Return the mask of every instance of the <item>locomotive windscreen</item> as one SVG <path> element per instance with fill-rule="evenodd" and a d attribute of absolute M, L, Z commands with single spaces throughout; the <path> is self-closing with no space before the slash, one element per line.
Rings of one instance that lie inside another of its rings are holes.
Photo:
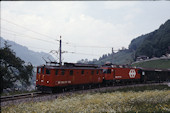
<path fill-rule="evenodd" d="M 103 69 L 103 73 L 111 74 L 109 73 L 111 73 L 111 69 Z"/>

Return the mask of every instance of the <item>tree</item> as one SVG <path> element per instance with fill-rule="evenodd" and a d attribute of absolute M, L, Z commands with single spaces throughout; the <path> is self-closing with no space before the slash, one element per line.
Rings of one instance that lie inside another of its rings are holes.
<path fill-rule="evenodd" d="M 8 43 L 6 41 L 3 48 L 0 48 L 0 70 L 1 76 L 0 74 L 1 80 L 1 93 L 3 89 L 8 88 L 13 88 L 15 84 L 17 81 L 25 85 L 25 86 L 30 85 L 30 83 L 29 79 L 32 78 L 33 74 L 32 72 L 33 70 L 33 66 L 31 64 L 25 65 L 25 62 L 18 57 L 16 55 L 14 51 L 10 49 L 10 46 L 6 44 Z"/>

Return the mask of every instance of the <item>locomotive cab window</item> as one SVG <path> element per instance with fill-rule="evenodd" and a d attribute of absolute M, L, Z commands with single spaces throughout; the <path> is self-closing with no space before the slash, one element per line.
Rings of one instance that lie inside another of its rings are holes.
<path fill-rule="evenodd" d="M 141 74 L 141 70 L 138 70 L 138 74 Z"/>
<path fill-rule="evenodd" d="M 44 68 L 41 68 L 42 74 L 44 74 Z"/>
<path fill-rule="evenodd" d="M 91 73 L 91 75 L 94 75 L 94 70 L 92 70 Z"/>
<path fill-rule="evenodd" d="M 58 70 L 55 70 L 55 75 L 58 75 Z"/>
<path fill-rule="evenodd" d="M 99 70 L 98 71 L 97 69 L 96 74 L 99 74 Z"/>
<path fill-rule="evenodd" d="M 107 69 L 103 69 L 103 73 L 107 73 Z"/>
<path fill-rule="evenodd" d="M 84 70 L 83 71 L 82 69 L 81 74 L 84 74 Z"/>
<path fill-rule="evenodd" d="M 50 74 L 50 70 L 48 69 L 46 69 L 46 74 Z"/>
<path fill-rule="evenodd" d="M 64 75 L 65 74 L 65 70 L 61 70 L 61 75 Z"/>
<path fill-rule="evenodd" d="M 37 73 L 41 73 L 41 68 L 37 68 Z"/>
<path fill-rule="evenodd" d="M 73 70 L 70 70 L 70 75 L 73 75 Z"/>
<path fill-rule="evenodd" d="M 100 74 L 102 74 L 102 72 L 104 71 L 100 70 Z"/>
<path fill-rule="evenodd" d="M 103 73 L 110 74 L 111 74 L 111 69 L 105 69 L 104 68 Z"/>
<path fill-rule="evenodd" d="M 107 74 L 111 74 L 111 69 L 108 69 L 107 72 Z"/>

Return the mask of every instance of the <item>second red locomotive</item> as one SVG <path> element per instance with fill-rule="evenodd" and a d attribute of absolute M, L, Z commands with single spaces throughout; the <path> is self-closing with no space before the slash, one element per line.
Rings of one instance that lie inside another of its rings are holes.
<path fill-rule="evenodd" d="M 104 82 L 112 84 L 115 83 L 122 82 L 120 83 L 133 82 L 140 82 L 141 75 L 140 73 L 140 69 L 133 68 L 126 66 L 115 65 L 109 64 L 111 65 L 105 65 L 101 67 L 103 70 L 104 77 L 103 80 Z"/>

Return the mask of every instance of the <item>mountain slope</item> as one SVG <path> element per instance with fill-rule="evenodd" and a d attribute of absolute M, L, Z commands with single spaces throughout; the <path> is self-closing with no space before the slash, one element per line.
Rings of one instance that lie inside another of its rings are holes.
<path fill-rule="evenodd" d="M 27 63 L 30 62 L 35 66 L 41 65 L 46 63 L 45 62 L 42 58 L 42 57 L 46 58 L 48 57 L 52 60 L 54 61 L 54 59 L 50 54 L 42 52 L 35 52 L 31 50 L 30 50 L 26 47 L 18 44 L 12 41 L 6 40 L 6 41 L 9 43 L 7 44 L 12 46 L 10 48 L 17 54 L 15 55 L 19 57 Z M 5 40 L 2 38 L 0 36 L 1 40 L 1 42 L 2 48 L 4 45 Z"/>
<path fill-rule="evenodd" d="M 159 57 L 163 55 L 164 55 L 169 52 L 170 42 L 170 20 L 169 20 L 164 23 L 166 24 L 161 25 L 158 29 L 152 32 L 145 35 L 143 35 L 131 41 L 131 44 L 129 45 L 129 49 L 135 50 L 136 52 L 136 56 L 139 56 L 144 55 L 150 57 Z"/>
<path fill-rule="evenodd" d="M 97 64 L 105 64 L 107 62 L 112 62 L 114 64 L 131 64 L 133 61 L 133 52 L 128 50 L 122 50 L 118 52 L 113 54 L 113 57 L 112 54 L 107 56 L 107 57 L 101 60 L 99 60 L 96 62 L 94 63 Z"/>
<path fill-rule="evenodd" d="M 118 51 L 118 52 L 113 54 L 113 63 L 116 64 L 131 64 L 134 60 L 135 62 L 136 57 L 146 55 L 144 56 L 153 57 L 159 57 L 166 54 L 166 53 L 170 53 L 170 20 L 167 20 L 166 22 L 159 27 L 160 28 L 150 33 L 143 35 L 140 36 L 132 40 L 129 46 L 129 49 L 123 50 Z M 101 59 L 100 57 L 99 60 L 91 61 L 87 62 L 90 63 L 99 64 L 103 64 L 109 61 L 110 62 L 112 62 L 112 54 L 110 55 L 105 55 L 105 57 Z"/>

